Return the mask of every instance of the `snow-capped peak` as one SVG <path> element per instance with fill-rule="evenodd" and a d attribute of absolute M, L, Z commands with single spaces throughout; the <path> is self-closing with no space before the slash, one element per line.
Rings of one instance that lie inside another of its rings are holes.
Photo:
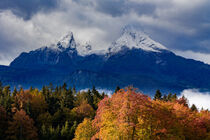
<path fill-rule="evenodd" d="M 61 38 L 61 39 L 57 44 L 58 47 L 61 48 L 72 48 L 72 49 L 76 48 L 76 43 L 74 39 L 73 33 L 72 32 L 68 32 L 68 34 Z"/>
<path fill-rule="evenodd" d="M 87 43 L 84 45 L 77 44 L 77 47 L 76 48 L 79 55 L 83 56 L 91 54 L 92 50 L 92 46 L 88 43 Z"/>
<path fill-rule="evenodd" d="M 100 50 L 93 49 L 89 42 L 84 45 L 80 45 L 79 43 L 76 43 L 72 32 L 70 32 L 61 38 L 57 43 L 53 44 L 48 47 L 43 47 L 39 49 L 51 52 L 52 51 L 58 53 L 66 52 L 70 55 L 75 54 L 77 54 L 81 56 L 85 56 L 93 54 L 102 55 L 113 54 L 125 49 L 131 49 L 135 48 L 144 50 L 145 51 L 158 52 L 162 52 L 162 50 L 166 50 L 168 49 L 159 43 L 153 40 L 145 33 L 137 28 L 135 28 L 131 26 L 125 26 L 127 27 L 123 28 L 121 36 L 106 50 L 104 50 L 98 49 Z"/>
<path fill-rule="evenodd" d="M 109 49 L 109 52 L 113 53 L 117 53 L 118 52 L 124 48 L 126 47 L 130 49 L 134 48 L 141 49 L 147 51 L 157 52 L 161 52 L 161 50 L 166 50 L 168 49 L 159 43 L 153 40 L 145 33 L 137 28 L 130 26 L 123 28 L 121 37 L 114 42 Z"/>
<path fill-rule="evenodd" d="M 58 53 L 63 52 L 63 51 L 68 52 L 69 56 L 70 55 L 75 52 L 76 53 L 81 56 L 84 56 L 92 54 L 98 54 L 98 51 L 92 50 L 92 45 L 91 47 L 90 43 L 86 43 L 85 45 L 81 45 L 80 43 L 76 43 L 76 41 L 75 40 L 72 32 L 68 32 L 67 34 L 60 39 L 61 40 L 54 44 L 52 44 L 48 47 L 44 47 L 40 49 L 45 50 L 43 49 L 48 48 L 48 51 L 54 51 Z"/>

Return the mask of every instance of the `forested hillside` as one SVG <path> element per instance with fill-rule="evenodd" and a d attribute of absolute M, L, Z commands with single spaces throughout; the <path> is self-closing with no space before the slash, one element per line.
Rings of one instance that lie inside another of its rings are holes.
<path fill-rule="evenodd" d="M 175 93 L 162 96 L 161 92 L 158 89 L 153 99 L 137 91 L 139 90 L 132 87 L 121 89 L 117 86 L 115 93 L 109 96 L 104 93 L 99 93 L 94 87 L 90 90 L 77 92 L 73 86 L 73 88 L 69 87 L 65 84 L 61 86 L 53 87 L 53 85 L 45 86 L 40 90 L 31 87 L 29 90 L 19 89 L 10 90 L 10 86 L 3 86 L 0 83 L 0 140 L 56 140 L 60 139 L 64 140 L 68 140 L 72 139 L 77 140 L 98 140 L 96 139 L 105 140 L 171 140 L 210 140 L 210 114 L 208 110 L 204 110 L 198 111 L 195 105 L 190 108 L 185 97 L 183 97 L 178 99 Z"/>

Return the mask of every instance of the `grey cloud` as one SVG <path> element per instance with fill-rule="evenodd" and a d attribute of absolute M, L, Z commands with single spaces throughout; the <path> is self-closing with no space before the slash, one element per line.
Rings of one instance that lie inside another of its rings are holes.
<path fill-rule="evenodd" d="M 154 4 L 146 3 L 138 3 L 126 0 L 96 0 L 96 10 L 109 14 L 112 16 L 123 16 L 121 15 L 126 14 L 132 11 L 134 11 L 140 15 L 146 14 L 150 14 L 154 13 L 155 7 L 155 5 Z"/>
<path fill-rule="evenodd" d="M 109 14 L 113 16 L 120 16 L 125 13 L 128 12 L 128 9 L 126 5 L 125 4 L 125 0 L 109 0 L 103 1 L 105 0 L 98 0 L 100 1 L 96 1 L 97 5 L 97 8 L 95 8 L 99 11 Z"/>
<path fill-rule="evenodd" d="M 78 42 L 84 43 L 87 41 L 93 43 L 93 48 L 104 49 L 119 36 L 120 30 L 123 26 L 130 24 L 134 24 L 137 26 L 141 26 L 154 40 L 158 41 L 170 49 L 184 51 L 190 50 L 195 52 L 203 52 L 210 53 L 210 47 L 208 46 L 210 38 L 210 17 L 208 13 L 210 13 L 210 2 L 207 0 L 176 0 L 172 1 L 164 0 L 59 0 L 59 4 L 56 0 L 42 0 L 35 1 L 23 0 L 30 5 L 21 4 L 20 0 L 10 0 L 8 4 L 5 0 L 0 1 L 0 9 L 8 9 L 6 10 L 0 11 L 0 43 L 0 57 L 3 52 L 7 55 L 13 58 L 23 51 L 28 51 L 49 43 L 53 42 L 69 30 L 73 31 Z M 14 14 L 15 9 L 22 12 L 18 16 Z M 25 15 L 31 17 L 25 20 Z M 50 10 L 47 12 L 43 11 L 43 9 Z"/>
<path fill-rule="evenodd" d="M 5 10 L 9 9 L 13 11 L 15 14 L 25 18 L 26 19 L 30 18 L 31 16 L 40 10 L 48 10 L 56 7 L 57 5 L 58 0 L 1 0 L 0 3 L 0 9 Z"/>

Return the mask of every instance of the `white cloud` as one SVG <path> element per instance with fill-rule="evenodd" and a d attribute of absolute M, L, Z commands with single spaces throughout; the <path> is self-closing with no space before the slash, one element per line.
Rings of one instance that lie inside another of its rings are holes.
<path fill-rule="evenodd" d="M 201 61 L 207 64 L 210 64 L 210 54 L 200 53 L 201 52 L 186 51 L 176 51 L 178 50 L 174 51 L 177 55 L 183 56 L 183 57 L 192 59 L 196 60 Z"/>
<path fill-rule="evenodd" d="M 95 90 L 99 91 L 98 92 L 102 94 L 103 93 L 104 93 L 110 97 L 112 96 L 113 92 L 112 90 L 104 89 L 99 89 L 101 88 Z M 89 89 L 90 88 L 85 88 L 87 89 L 81 89 L 80 92 L 84 92 L 83 91 L 87 92 Z M 92 89 L 90 89 L 90 90 L 91 90 Z"/>
<path fill-rule="evenodd" d="M 184 96 L 188 99 L 190 106 L 193 104 L 195 104 L 198 109 L 201 109 L 203 106 L 203 109 L 210 109 L 210 92 L 201 92 L 197 89 L 185 89 L 187 90 L 183 90 L 181 93 L 180 97 Z"/>
<path fill-rule="evenodd" d="M 39 29 L 32 21 L 26 21 L 19 17 L 15 16 L 12 12 L 7 10 L 8 11 L 0 12 L 0 38 L 1 42 L 0 49 L 1 50 L 0 54 L 1 58 L 0 61 L 2 61 L 6 62 L 10 61 L 15 57 L 21 52 L 24 51 L 28 51 L 35 48 L 39 47 L 47 43 L 52 38 L 47 33 L 40 30 Z"/>
<path fill-rule="evenodd" d="M 35 49 L 47 44 L 53 43 L 70 30 L 74 32 L 76 40 L 80 43 L 90 42 L 95 49 L 107 48 L 111 42 L 117 38 L 122 27 L 128 24 L 135 24 L 140 25 L 147 31 L 151 31 L 152 35 L 158 37 L 154 39 L 164 44 L 169 40 L 169 35 L 162 33 L 170 32 L 173 34 L 183 34 L 187 36 L 192 36 L 199 32 L 200 26 L 199 27 L 200 20 L 193 20 L 194 16 L 188 16 L 191 14 L 193 15 L 198 8 L 209 4 L 208 0 L 174 0 L 170 1 L 166 0 L 113 0 L 98 2 L 103 0 L 60 0 L 59 5 L 52 10 L 46 11 L 40 11 L 34 14 L 31 18 L 27 20 L 15 15 L 10 10 L 0 11 L 0 42 L 1 40 L 0 49 L 0 56 L 5 58 L 0 59 L 0 64 L 11 61 L 21 53 L 21 52 Z M 153 7 L 154 10 L 147 8 L 148 12 L 144 12 L 139 6 L 144 3 L 143 8 L 149 5 Z M 109 6 L 119 6 L 120 11 L 114 9 L 111 13 Z M 206 60 L 205 55 L 199 55 L 201 58 Z M 115 12 L 122 12 L 121 14 L 117 14 L 111 15 Z M 111 5 L 113 1 L 116 5 Z M 100 8 L 104 8 L 104 10 L 99 10 Z M 10 57 L 4 57 L 9 55 Z"/>

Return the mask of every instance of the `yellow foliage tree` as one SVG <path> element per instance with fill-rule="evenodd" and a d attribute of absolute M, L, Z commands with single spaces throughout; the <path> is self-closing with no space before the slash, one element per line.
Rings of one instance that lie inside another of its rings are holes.
<path fill-rule="evenodd" d="M 72 140 L 90 140 L 95 133 L 96 131 L 92 126 L 92 121 L 89 119 L 85 118 L 83 122 L 79 124 L 77 128 L 76 129 L 75 134 L 75 138 Z"/>

